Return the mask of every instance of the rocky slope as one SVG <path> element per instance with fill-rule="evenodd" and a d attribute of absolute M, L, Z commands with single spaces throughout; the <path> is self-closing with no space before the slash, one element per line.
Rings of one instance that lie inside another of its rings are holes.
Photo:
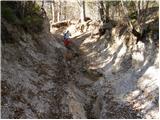
<path fill-rule="evenodd" d="M 139 41 L 136 45 L 136 38 L 129 32 L 128 32 L 124 25 L 114 27 L 112 30 L 107 30 L 103 36 L 99 37 L 98 35 L 94 35 L 93 38 L 82 36 L 76 39 L 81 41 L 79 45 L 81 50 L 82 51 L 87 62 L 88 69 L 97 71 L 103 74 L 103 77 L 96 81 L 92 87 L 96 94 L 97 94 L 96 99 L 93 103 L 93 115 L 100 116 L 96 118 L 141 118 L 158 118 L 159 100 L 158 76 L 159 68 L 159 56 L 158 51 L 159 53 L 159 48 L 157 45 L 158 37 L 152 37 L 154 36 L 158 36 L 158 32 L 150 32 L 153 34 L 146 37 L 144 42 Z M 152 25 L 151 31 L 157 26 L 158 26 L 158 22 L 154 22 Z M 138 116 L 134 116 L 134 113 L 138 113 Z M 125 111 L 130 111 L 129 114 Z M 124 32 L 121 33 L 122 29 Z M 122 113 L 124 109 L 124 114 Z"/>
<path fill-rule="evenodd" d="M 80 118 L 140 118 L 158 118 L 158 88 L 157 84 L 158 78 L 158 49 L 152 41 L 150 37 L 147 43 L 138 42 L 136 45 L 133 36 L 127 33 L 123 33 L 120 37 L 118 33 L 119 28 L 112 29 L 112 33 L 108 31 L 98 39 L 98 35 L 94 35 L 91 39 L 90 35 L 90 31 L 84 33 L 73 31 L 73 41 L 76 46 L 80 48 L 80 55 L 72 58 L 68 60 L 64 57 L 67 50 L 63 45 L 63 38 L 61 35 L 49 33 L 49 25 L 46 20 L 44 24 L 44 31 L 40 34 L 29 34 L 22 29 L 3 21 L 3 24 L 14 42 L 2 43 L 2 79 L 1 83 L 2 89 L 2 108 L 1 112 L 2 118 Z M 127 41 L 127 36 L 129 36 L 129 40 Z"/>
<path fill-rule="evenodd" d="M 91 103 L 89 115 L 90 118 L 158 118 L 159 100 L 158 75 L 159 63 L 158 58 L 159 60 L 158 33 L 155 31 L 158 30 L 158 21 L 156 20 L 153 22 L 149 23 L 149 29 L 151 30 L 142 41 L 136 42 L 135 36 L 129 32 L 125 25 L 118 25 L 112 28 L 107 28 L 105 34 L 101 36 L 97 35 L 99 27 L 91 24 L 85 28 L 84 26 L 85 32 L 77 31 L 77 27 L 71 26 L 67 29 L 71 31 L 73 36 L 73 41 L 78 45 L 80 49 L 83 54 L 83 58 L 85 61 L 87 67 L 87 76 L 92 80 L 94 80 L 94 84 L 89 88 L 86 88 L 93 92 L 92 95 Z M 94 72 L 95 71 L 103 75 L 97 79 L 91 75 L 88 75 L 90 71 Z M 122 112 L 124 109 L 124 113 Z M 128 113 L 125 111 L 129 111 Z M 108 25 L 111 26 L 111 24 Z"/>
<path fill-rule="evenodd" d="M 86 111 L 86 105 L 90 104 L 90 97 L 81 89 L 85 88 L 93 83 L 92 81 L 83 76 L 84 67 L 82 56 L 72 58 L 71 60 L 65 59 L 64 56 L 67 50 L 63 45 L 63 37 L 59 35 L 53 35 L 49 33 L 49 25 L 47 20 L 45 21 L 44 26 L 45 29 L 43 30 L 42 34 L 30 34 L 24 31 L 23 28 L 12 25 L 3 20 L 2 22 L 3 26 L 7 32 L 8 36 L 3 37 L 6 39 L 2 46 L 2 93 L 2 108 L 1 112 L 2 118 L 38 118 L 87 118 Z M 12 39 L 8 38 L 10 35 Z"/>
<path fill-rule="evenodd" d="M 98 102 L 102 107 L 99 114 L 100 118 L 130 118 L 125 110 L 127 105 L 127 112 L 130 108 L 133 110 L 139 111 L 138 114 L 144 118 L 158 118 L 158 107 L 159 101 L 158 97 L 159 97 L 158 79 L 159 81 L 158 74 L 159 63 L 158 58 L 158 49 L 153 42 L 141 43 L 143 42 L 138 42 L 138 44 L 132 43 L 128 46 L 125 41 L 127 35 L 122 35 L 122 37 L 112 36 L 113 42 L 107 41 L 103 38 L 96 42 L 93 40 L 85 39 L 81 45 L 81 50 L 84 51 L 85 57 L 88 61 L 88 68 L 92 70 L 96 70 L 102 73 L 105 76 L 94 84 L 99 88 L 95 90 L 98 97 L 94 105 Z M 122 110 L 118 107 L 123 105 Z M 123 109 L 126 112 L 123 115 Z M 120 111 L 117 113 L 121 115 L 119 115 L 114 111 Z M 131 118 L 138 118 L 132 116 Z M 110 88 L 111 92 L 108 92 Z M 112 103 L 117 105 L 111 105 Z M 112 95 L 110 99 L 110 94 Z M 99 99 L 100 96 L 100 101 Z"/>

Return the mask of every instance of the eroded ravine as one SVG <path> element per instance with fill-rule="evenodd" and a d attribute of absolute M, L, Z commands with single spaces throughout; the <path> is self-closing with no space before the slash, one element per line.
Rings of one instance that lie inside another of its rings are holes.
<path fill-rule="evenodd" d="M 138 44 L 131 44 L 127 46 L 125 42 L 125 34 L 121 37 L 114 35 L 113 39 L 106 39 L 108 34 L 106 33 L 101 39 L 91 38 L 89 33 L 81 33 L 78 39 L 73 39 L 76 46 L 71 46 L 76 49 L 70 53 L 74 54 L 75 51 L 80 54 L 74 56 L 66 57 L 70 52 L 63 45 L 63 39 L 61 35 L 52 35 L 47 31 L 40 35 L 34 35 L 34 37 L 28 33 L 26 33 L 21 29 L 16 28 L 15 32 L 22 31 L 22 34 L 17 34 L 15 39 L 18 39 L 17 43 L 11 44 L 3 44 L 2 49 L 2 86 L 2 118 L 76 118 L 121 118 L 145 118 L 142 111 L 149 111 L 150 105 L 153 110 L 157 111 L 157 89 L 156 82 L 157 78 L 155 77 L 157 72 L 157 49 L 151 50 L 155 47 L 153 43 L 146 43 L 138 42 Z M 153 76 L 142 75 L 149 69 Z M 120 95 L 126 95 L 131 102 L 123 101 L 124 97 Z M 137 60 L 138 56 L 143 59 L 145 57 L 144 61 Z M 151 86 L 147 81 L 154 82 Z M 142 103 L 141 100 L 145 101 L 150 103 Z M 143 83 L 138 86 L 136 82 Z M 147 86 L 147 90 L 143 89 L 145 85 Z M 125 91 L 131 92 L 129 94 Z M 123 99 L 116 99 L 119 97 Z M 150 97 L 149 93 L 152 93 Z M 155 119 L 155 116 L 151 117 Z M 155 103 L 151 106 L 154 101 Z"/>
<path fill-rule="evenodd" d="M 60 72 L 64 71 L 65 68 L 67 72 L 68 73 L 64 73 L 64 75 L 61 75 L 65 78 L 61 78 L 62 79 L 66 78 L 64 83 L 70 84 L 73 92 L 75 95 L 80 93 L 76 93 L 79 91 L 82 95 L 83 94 L 80 99 L 85 99 L 82 97 L 86 97 L 86 103 L 84 100 L 80 101 L 77 99 L 75 99 L 79 102 L 80 102 L 82 109 L 79 110 L 81 111 L 76 111 L 83 116 L 79 116 L 72 117 L 75 118 L 81 117 L 88 118 L 124 118 L 128 119 L 133 118 L 141 118 L 140 113 L 140 111 L 132 110 L 131 106 L 128 104 L 121 104 L 117 102 L 114 98 L 113 92 L 112 85 L 109 80 L 106 79 L 108 78 L 103 77 L 103 75 L 95 71 L 97 70 L 91 71 L 92 70 L 87 70 L 85 63 L 83 54 L 80 54 L 82 55 L 76 58 L 73 57 L 70 61 L 66 61 L 63 63 L 66 63 L 66 67 L 60 67 L 64 69 Z M 100 93 L 96 90 L 101 90 L 99 89 L 103 89 L 105 90 Z M 103 84 L 105 83 L 105 85 L 100 85 L 103 80 Z M 66 77 L 67 75 L 71 77 Z M 73 89 L 75 89 L 79 90 L 77 91 Z M 82 75 L 81 76 L 81 77 L 78 76 Z M 100 88 L 95 88 L 98 87 Z M 88 84 L 87 82 L 88 80 Z"/>

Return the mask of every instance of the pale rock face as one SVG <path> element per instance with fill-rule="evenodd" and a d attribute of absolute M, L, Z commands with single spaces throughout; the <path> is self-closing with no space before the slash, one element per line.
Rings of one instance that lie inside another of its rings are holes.
<path fill-rule="evenodd" d="M 72 114 L 73 115 L 73 119 L 86 119 L 85 111 L 82 104 L 79 102 L 78 103 L 78 99 L 77 99 L 72 96 L 74 98 L 69 98 L 68 104 L 69 108 L 69 110 Z"/>
<path fill-rule="evenodd" d="M 159 81 L 158 72 L 158 49 L 154 46 L 153 42 L 145 43 L 145 44 L 140 41 L 136 45 L 134 40 L 135 40 L 134 36 L 130 35 L 132 41 L 129 43 L 131 46 L 126 45 L 123 41 L 127 38 L 123 35 L 118 37 L 116 33 L 116 28 L 114 28 L 112 32 L 112 38 L 114 42 L 112 43 L 108 43 L 103 41 L 103 37 L 98 41 L 94 43 L 93 40 L 86 39 L 81 46 L 82 49 L 86 55 L 88 60 L 92 63 L 89 64 L 89 69 L 100 70 L 105 76 L 105 80 L 99 80 L 93 84 L 92 89 L 97 93 L 98 97 L 102 96 L 106 96 L 109 87 L 106 87 L 106 83 L 108 80 L 112 87 L 112 95 L 114 96 L 114 100 L 120 103 L 130 102 L 136 110 L 141 109 L 142 114 L 144 114 L 143 118 L 158 118 L 158 114 L 154 114 L 158 109 L 157 103 L 158 93 L 158 79 Z M 93 109 L 93 113 L 98 116 L 101 116 L 101 118 L 107 118 L 106 114 L 108 110 L 103 105 L 104 100 L 96 99 L 94 105 Z M 91 44 L 96 47 L 87 46 L 87 44 Z M 148 108 L 152 108 L 148 114 L 147 112 Z M 98 102 L 102 104 L 102 106 L 99 106 Z M 110 47 L 104 47 L 108 45 Z M 141 100 L 145 102 L 141 103 Z M 90 53 L 90 48 L 92 50 Z M 97 111 L 95 109 L 96 107 Z"/>

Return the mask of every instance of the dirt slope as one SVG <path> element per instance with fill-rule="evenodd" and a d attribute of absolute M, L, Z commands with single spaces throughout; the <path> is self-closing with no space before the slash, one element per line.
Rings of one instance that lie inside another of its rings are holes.
<path fill-rule="evenodd" d="M 159 49 L 156 42 L 158 38 L 151 37 L 147 37 L 145 42 L 139 41 L 136 45 L 136 39 L 133 35 L 128 32 L 125 32 L 120 35 L 119 30 L 120 32 L 123 27 L 115 27 L 110 31 L 106 31 L 105 35 L 100 37 L 95 35 L 93 38 L 86 36 L 88 33 L 75 37 L 75 44 L 77 40 L 80 48 L 83 52 L 84 58 L 87 62 L 88 69 L 97 71 L 103 74 L 103 77 L 94 83 L 93 88 L 97 94 L 96 99 L 93 106 L 97 105 L 101 106 L 98 111 L 98 112 L 93 110 L 93 114 L 98 118 L 139 118 L 140 116 L 143 118 L 158 118 L 158 99 L 159 95 L 158 80 L 159 80 L 158 75 L 159 62 L 158 61 L 159 56 L 158 51 Z M 134 116 L 134 111 L 138 112 L 138 116 Z M 157 33 L 154 33 L 153 37 L 157 35 Z M 156 26 L 156 22 L 152 25 Z M 122 108 L 117 107 L 119 106 L 123 106 Z M 123 109 L 125 112 L 123 115 Z M 129 111 L 129 115 L 127 112 L 125 111 Z"/>
<path fill-rule="evenodd" d="M 73 39 L 76 46 L 80 48 L 82 54 L 80 56 L 74 57 L 70 60 L 67 60 L 63 57 L 67 50 L 63 45 L 63 37 L 59 35 L 53 35 L 49 33 L 49 28 L 45 27 L 44 31 L 40 34 L 36 34 L 32 35 L 25 32 L 20 28 L 13 27 L 7 23 L 4 23 L 10 31 L 9 33 L 13 36 L 16 42 L 2 44 L 2 113 L 2 118 L 76 118 L 135 118 L 157 118 L 157 113 L 158 107 L 156 99 L 158 98 L 158 93 L 156 93 L 158 88 L 156 84 L 158 80 L 157 76 L 158 66 L 158 53 L 157 48 L 153 50 L 154 44 L 150 43 L 146 44 L 140 43 L 137 45 L 133 45 L 132 48 L 128 48 L 124 41 L 126 35 L 119 37 L 116 36 L 112 38 L 113 41 L 107 41 L 106 38 L 110 39 L 107 35 L 103 38 L 103 37 L 98 41 L 94 38 L 90 38 L 90 33 L 77 33 Z M 46 20 L 44 26 L 49 26 Z M 143 99 L 145 103 L 141 103 Z"/>

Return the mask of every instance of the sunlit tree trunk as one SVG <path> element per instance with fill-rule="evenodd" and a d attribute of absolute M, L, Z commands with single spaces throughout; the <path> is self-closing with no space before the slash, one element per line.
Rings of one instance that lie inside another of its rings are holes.
<path fill-rule="evenodd" d="M 57 14 L 57 22 L 59 22 L 61 17 L 61 1 L 58 1 L 58 5 Z"/>
<path fill-rule="evenodd" d="M 52 8 L 51 6 L 52 10 L 52 21 L 55 22 L 55 4 L 54 0 L 51 2 L 51 4 Z"/>
<path fill-rule="evenodd" d="M 77 0 L 78 3 L 80 7 L 80 18 L 81 22 L 84 22 L 85 20 L 86 15 L 85 14 L 85 1 L 83 0 Z"/>
<path fill-rule="evenodd" d="M 85 20 L 85 1 L 81 1 L 81 22 L 84 22 Z"/>

